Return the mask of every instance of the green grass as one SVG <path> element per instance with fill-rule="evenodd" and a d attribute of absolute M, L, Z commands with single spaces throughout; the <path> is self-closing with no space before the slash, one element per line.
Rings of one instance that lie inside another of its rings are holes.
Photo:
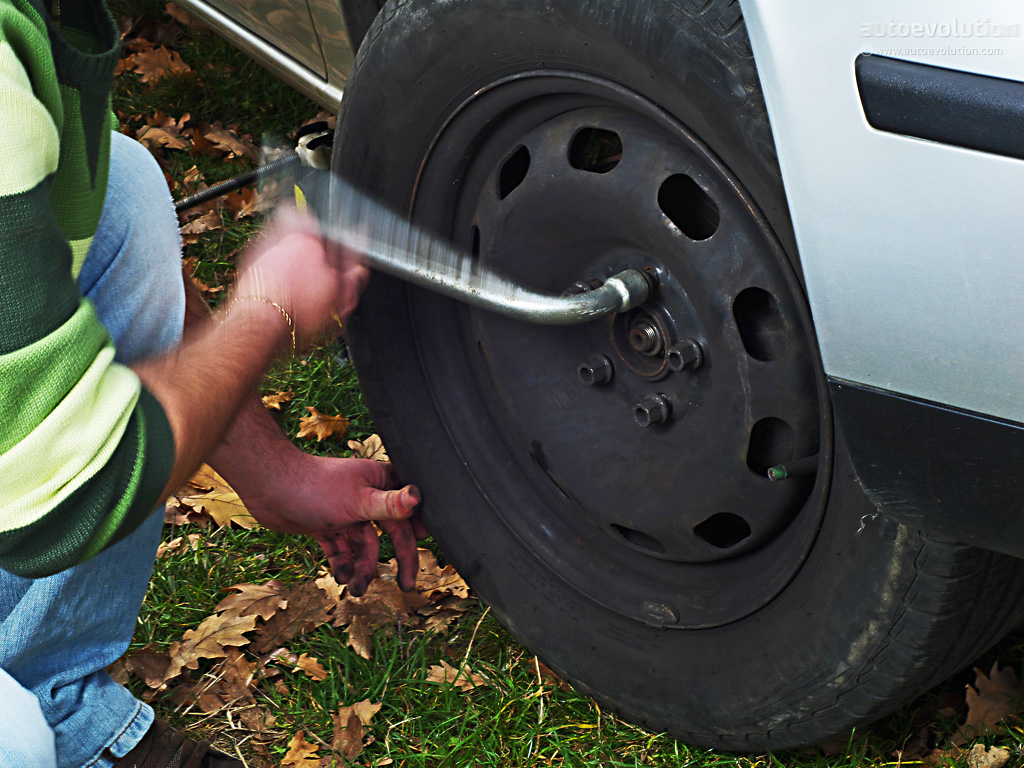
<path fill-rule="evenodd" d="M 960 675 L 867 730 L 828 748 L 769 755 L 736 755 L 691 747 L 620 721 L 585 696 L 539 684 L 531 656 L 479 605 L 439 636 L 406 627 L 376 634 L 373 661 L 364 660 L 347 647 L 344 632 L 325 626 L 289 644 L 290 651 L 314 655 L 329 668 L 330 678 L 319 683 L 287 670 L 281 674 L 287 693 L 262 684 L 259 702 L 275 716 L 280 737 L 268 746 L 273 759 L 268 763 L 227 716 L 188 712 L 164 697 L 153 700 L 158 716 L 237 748 L 253 766 L 278 765 L 290 735 L 301 729 L 310 741 L 331 739 L 331 710 L 368 698 L 383 704 L 367 732 L 375 739 L 357 760 L 362 765 L 449 766 L 731 766 L 735 767 L 905 765 L 896 752 L 924 725 L 948 739 L 964 716 L 963 685 L 972 677 Z M 114 105 L 136 128 L 157 110 L 177 118 L 188 111 L 193 125 L 205 122 L 237 123 L 244 134 L 286 137 L 319 111 L 317 106 L 283 85 L 208 31 L 174 29 L 170 42 L 194 71 L 146 86 L 133 73 L 118 77 Z M 289 584 L 314 578 L 323 561 L 313 542 L 262 530 L 223 529 L 204 532 L 205 548 L 175 552 L 158 562 L 132 646 L 165 649 L 210 614 L 231 584 L 279 579 Z M 373 424 L 360 396 L 353 368 L 339 359 L 339 348 L 332 345 L 290 362 L 276 365 L 266 380 L 265 391 L 293 390 L 295 399 L 285 405 L 279 419 L 286 434 L 295 435 L 306 405 L 352 418 L 351 436 L 361 438 L 373 433 Z M 227 227 L 187 247 L 185 255 L 199 260 L 195 275 L 212 286 L 229 283 L 236 253 L 255 230 L 256 221 L 228 222 Z M 211 184 L 245 170 L 247 163 L 232 164 L 169 149 L 158 156 L 169 176 L 179 179 L 195 164 Z M 426 681 L 427 669 L 444 658 L 454 665 L 463 659 L 493 682 L 469 694 Z M 162 0 L 113 0 L 114 14 L 168 22 Z M 986 669 L 995 660 L 1019 670 L 1024 659 L 1021 636 L 1017 633 L 977 663 Z M 1019 756 L 1024 735 L 1020 727 L 1007 727 L 986 742 L 1006 746 Z M 302 442 L 304 448 L 330 455 L 348 455 L 344 441 L 328 440 L 321 444 Z M 200 530 L 188 525 L 188 530 L 167 528 L 165 539 Z M 136 679 L 131 684 L 139 694 L 145 689 Z"/>

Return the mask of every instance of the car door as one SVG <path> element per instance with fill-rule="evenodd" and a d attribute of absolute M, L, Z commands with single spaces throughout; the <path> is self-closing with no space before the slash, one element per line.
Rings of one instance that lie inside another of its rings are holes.
<path fill-rule="evenodd" d="M 280 49 L 293 59 L 321 77 L 327 76 L 323 54 L 306 0 L 209 0 L 211 5 L 274 46 Z"/>

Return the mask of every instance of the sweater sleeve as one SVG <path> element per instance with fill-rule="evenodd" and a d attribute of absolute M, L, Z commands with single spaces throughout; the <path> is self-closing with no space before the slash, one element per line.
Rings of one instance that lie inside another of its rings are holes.
<path fill-rule="evenodd" d="M 114 346 L 89 302 L 82 299 L 72 274 L 72 250 L 51 205 L 51 193 L 60 155 L 64 98 L 56 78 L 45 25 L 29 4 L 0 2 L 0 478 L 0 568 L 32 578 L 52 574 L 89 558 L 134 530 L 154 508 L 174 464 L 174 439 L 161 408 L 130 369 L 114 362 Z"/>

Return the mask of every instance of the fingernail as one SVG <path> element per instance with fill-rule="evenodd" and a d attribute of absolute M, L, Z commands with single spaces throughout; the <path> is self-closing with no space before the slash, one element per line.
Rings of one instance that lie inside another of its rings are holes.
<path fill-rule="evenodd" d="M 421 494 L 417 486 L 413 485 L 410 485 L 405 488 L 405 497 L 406 501 L 405 506 L 410 507 L 418 505 L 422 500 Z"/>

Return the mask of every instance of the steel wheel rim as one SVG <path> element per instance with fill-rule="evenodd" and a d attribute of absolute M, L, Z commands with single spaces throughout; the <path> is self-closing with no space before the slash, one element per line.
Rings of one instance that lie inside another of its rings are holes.
<path fill-rule="evenodd" d="M 813 542 L 829 491 L 832 436 L 823 376 L 813 348 L 810 319 L 781 247 L 747 194 L 702 143 L 660 109 L 622 87 L 581 73 L 536 71 L 499 81 L 477 91 L 449 115 L 425 152 L 412 203 L 414 219 L 448 235 L 527 284 L 553 291 L 589 276 L 603 277 L 619 266 L 657 267 L 663 279 L 662 299 L 647 320 L 667 337 L 661 356 L 629 356 L 631 324 L 622 319 L 579 331 L 526 328 L 411 289 L 409 299 L 424 375 L 468 471 L 510 533 L 551 567 L 552 574 L 611 611 L 655 626 L 698 628 L 732 622 L 762 607 L 794 577 Z M 679 480 L 666 480 L 684 464 L 691 477 L 683 487 L 703 481 L 680 455 L 686 422 L 727 412 L 736 383 L 724 375 L 730 368 L 781 368 L 793 355 L 772 350 L 771 334 L 739 333 L 740 319 L 758 309 L 735 309 L 735 299 L 748 289 L 759 289 L 777 304 L 785 345 L 804 349 L 800 375 L 772 377 L 760 400 L 775 400 L 778 390 L 797 383 L 814 402 L 811 415 L 760 416 L 745 401 L 747 439 L 723 441 L 733 456 L 729 476 L 696 495 L 705 501 L 717 495 L 723 507 L 709 515 L 707 503 L 657 508 L 658 494 L 679 501 Z M 612 431 L 623 433 L 626 445 L 646 440 L 663 462 L 638 461 L 650 474 L 639 483 L 652 491 L 626 515 L 616 489 L 630 484 L 612 476 L 616 463 L 568 457 L 586 469 L 567 479 L 558 418 L 547 432 L 542 423 L 566 398 L 566 376 L 573 389 L 567 403 L 596 413 L 616 408 Z M 725 290 L 732 318 L 703 300 L 699 284 L 708 274 L 688 272 L 680 256 L 717 252 L 726 232 L 741 232 L 758 247 L 738 261 L 761 263 L 759 278 Z M 748 463 L 753 425 L 771 419 L 799 423 L 794 451 L 818 454 L 816 474 L 775 486 L 753 475 L 774 453 Z M 676 175 L 692 180 L 717 207 L 718 221 L 675 221 L 640 182 L 645 178 L 658 189 Z M 623 144 L 622 157 L 608 169 L 581 168 L 572 143 L 583 128 L 617 133 Z M 669 393 L 674 421 L 641 430 L 628 403 L 647 391 Z M 696 370 L 666 371 L 669 343 L 693 338 L 706 356 Z M 602 229 L 616 203 L 643 216 L 613 246 L 598 248 L 585 235 L 607 242 L 616 228 Z M 597 354 L 612 359 L 615 370 L 612 384 L 585 386 L 578 378 L 582 362 Z M 760 491 L 789 498 L 755 514 L 726 493 L 730 484 L 746 484 L 746 499 Z M 582 177 L 584 185 L 559 239 L 556 217 L 544 215 Z M 751 529 L 709 533 L 703 522 L 725 514 L 737 517 Z M 546 415 L 542 395 L 521 384 L 525 374 L 545 376 L 553 407 Z M 679 252 L 642 242 L 656 227 L 687 246 Z M 632 186 L 647 196 L 647 206 L 620 202 L 622 193 Z M 521 180 L 513 159 L 525 147 L 530 156 Z M 512 259 L 533 242 L 532 259 Z M 512 473 L 521 478 L 514 489 L 501 486 Z M 724 329 L 732 322 L 732 342 L 723 344 Z M 596 492 L 588 492 L 584 476 L 595 478 Z M 743 466 L 735 464 L 742 446 Z"/>

